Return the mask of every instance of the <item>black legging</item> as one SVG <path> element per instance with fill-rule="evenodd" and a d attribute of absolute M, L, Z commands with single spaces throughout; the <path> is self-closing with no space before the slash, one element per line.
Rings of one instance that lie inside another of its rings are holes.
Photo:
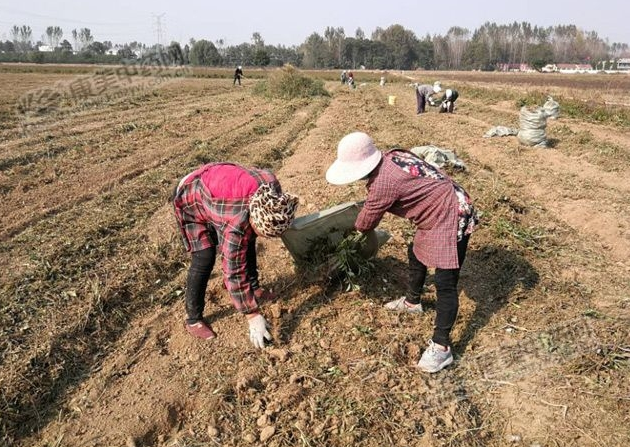
<path fill-rule="evenodd" d="M 426 97 L 422 94 L 419 93 L 416 88 L 417 109 L 417 113 L 423 113 L 425 112 L 426 102 Z"/>
<path fill-rule="evenodd" d="M 186 323 L 193 324 L 202 320 L 205 306 L 205 294 L 208 282 L 216 260 L 216 247 L 214 246 L 209 248 L 192 253 L 192 259 L 187 278 L 187 284 L 185 300 L 185 305 L 187 316 Z M 258 274 L 256 254 L 256 237 L 251 239 L 247 248 L 246 259 L 246 265 L 247 279 L 254 291 L 259 288 Z"/>
<path fill-rule="evenodd" d="M 458 261 L 459 269 L 435 269 L 435 280 L 437 295 L 435 324 L 432 341 L 445 347 L 450 345 L 450 332 L 455 322 L 458 311 L 458 297 L 457 288 L 460 270 L 464 263 L 469 236 L 465 236 L 457 244 Z M 419 303 L 426 278 L 427 267 L 418 260 L 413 252 L 413 243 L 408 246 L 409 272 L 409 288 L 407 301 L 414 304 Z"/>

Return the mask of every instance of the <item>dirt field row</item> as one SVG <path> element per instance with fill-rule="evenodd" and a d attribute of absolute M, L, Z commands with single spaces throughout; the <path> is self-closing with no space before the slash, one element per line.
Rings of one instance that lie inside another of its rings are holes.
<path fill-rule="evenodd" d="M 283 101 L 252 96 L 253 80 L 240 89 L 224 79 L 179 79 L 132 97 L 88 105 L 61 117 L 42 115 L 31 133 L 24 136 L 14 115 L 0 126 L 0 416 L 0 438 L 6 445 L 29 446 L 167 446 L 316 445 L 503 446 L 509 443 L 530 446 L 624 446 L 630 441 L 627 429 L 630 400 L 629 372 L 630 208 L 630 129 L 565 118 L 547 123 L 552 150 L 521 147 L 515 137 L 481 138 L 492 125 L 518 125 L 518 106 L 502 96 L 479 97 L 479 88 L 491 89 L 496 78 L 452 73 L 442 78 L 461 92 L 455 115 L 416 114 L 413 90 L 401 82 L 380 87 L 372 82 L 353 90 L 328 82 L 329 98 Z M 406 247 L 413 229 L 400 219 L 386 217 L 381 225 L 393 235 L 376 258 L 374 274 L 360 282 L 361 291 L 346 292 L 315 274 L 297 269 L 279 239 L 259 243 L 259 264 L 264 284 L 280 293 L 280 300 L 265 306 L 264 313 L 273 324 L 274 346 L 258 353 L 250 346 L 243 317 L 235 313 L 215 271 L 208 289 L 206 315 L 220 337 L 209 344 L 191 339 L 183 329 L 183 291 L 188 259 L 182 251 L 167 198 L 180 177 L 204 162 L 226 160 L 273 168 L 286 190 L 300 195 L 300 215 L 365 196 L 362 184 L 336 188 L 325 183 L 324 172 L 334 159 L 337 140 L 354 129 L 370 133 L 381 149 L 431 144 L 452 149 L 468 164 L 468 172 L 452 174 L 470 193 L 483 214 L 481 228 L 473 235 L 461 280 L 460 311 L 454 332 L 456 365 L 435 376 L 422 375 L 414 366 L 432 330 L 435 292 L 431 277 L 425 297 L 428 310 L 423 316 L 390 314 L 381 304 L 406 292 Z M 60 75 L 2 73 L 0 110 L 9 111 L 23 91 L 59 80 Z M 523 87 L 506 76 L 499 87 L 517 96 Z M 589 99 L 593 93 L 583 86 L 571 93 Z M 603 96 L 615 96 L 616 85 L 600 90 Z M 396 106 L 387 105 L 387 95 L 397 95 Z"/>

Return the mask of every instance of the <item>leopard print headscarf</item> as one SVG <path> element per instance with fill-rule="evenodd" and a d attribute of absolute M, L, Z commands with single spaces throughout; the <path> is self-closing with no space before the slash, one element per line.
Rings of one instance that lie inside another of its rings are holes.
<path fill-rule="evenodd" d="M 294 220 L 299 200 L 297 196 L 285 193 L 279 193 L 268 184 L 266 183 L 260 186 L 250 199 L 249 206 L 250 216 L 257 230 L 265 237 L 277 237 L 283 234 L 289 227 Z"/>

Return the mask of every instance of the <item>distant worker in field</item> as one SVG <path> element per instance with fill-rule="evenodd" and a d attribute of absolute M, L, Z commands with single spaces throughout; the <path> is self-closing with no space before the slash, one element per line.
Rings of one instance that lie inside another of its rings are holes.
<path fill-rule="evenodd" d="M 367 180 L 367 197 L 354 225 L 357 230 L 365 233 L 375 229 L 386 212 L 408 219 L 417 227 L 414 238 L 407 251 L 409 266 L 408 294 L 385 304 L 386 309 L 417 314 L 423 313 L 421 298 L 428 267 L 435 267 L 434 279 L 437 291 L 436 315 L 433 334 L 417 365 L 424 371 L 431 373 L 437 372 L 453 362 L 451 347 L 450 332 L 456 320 L 459 305 L 457 288 L 460 270 L 464 262 L 468 241 L 478 221 L 477 214 L 469 196 L 463 188 L 444 173 L 409 151 L 397 149 L 382 153 L 367 134 L 360 132 L 353 132 L 342 138 L 337 147 L 337 159 L 326 171 L 326 178 L 329 183 L 337 185 L 349 184 L 358 180 Z"/>
<path fill-rule="evenodd" d="M 238 84 L 241 85 L 241 78 L 243 75 L 242 66 L 237 66 L 237 68 L 235 70 L 234 76 L 233 85 L 236 85 L 237 80 L 238 82 Z"/>
<path fill-rule="evenodd" d="M 348 82 L 349 87 L 353 89 L 356 88 L 354 77 L 352 72 L 349 72 L 348 75 L 348 79 L 347 84 Z"/>
<path fill-rule="evenodd" d="M 235 308 L 245 316 L 248 322 L 250 340 L 255 347 L 263 349 L 266 340 L 271 340 L 267 322 L 260 312 L 259 305 L 262 301 L 275 299 L 274 294 L 260 287 L 258 276 L 256 245 L 257 236 L 278 237 L 288 228 L 294 219 L 298 203 L 298 197 L 283 192 L 277 178 L 269 171 L 227 163 L 212 163 L 203 166 L 184 177 L 176 188 L 173 199 L 174 211 L 185 248 L 193 257 L 188 271 L 185 298 L 186 319 L 185 326 L 191 335 L 205 340 L 214 339 L 217 335 L 203 319 L 206 289 L 218 252 L 222 257 L 223 282 Z"/>
<path fill-rule="evenodd" d="M 439 81 L 436 81 L 432 86 L 427 84 L 423 84 L 421 85 L 415 84 L 416 97 L 417 103 L 417 114 L 425 113 L 427 101 L 428 102 L 432 101 L 432 95 L 439 93 L 441 90 L 441 86 Z"/>
<path fill-rule="evenodd" d="M 380 79 L 380 86 L 383 87 L 385 85 L 386 81 L 385 77 L 383 75 Z"/>
<path fill-rule="evenodd" d="M 441 99 L 441 103 L 440 106 L 439 113 L 453 113 L 454 109 L 454 104 L 457 99 L 459 95 L 457 90 L 453 89 L 446 89 L 444 94 Z"/>
<path fill-rule="evenodd" d="M 347 74 L 346 70 L 343 70 L 340 76 L 341 84 L 346 84 L 347 80 Z"/>

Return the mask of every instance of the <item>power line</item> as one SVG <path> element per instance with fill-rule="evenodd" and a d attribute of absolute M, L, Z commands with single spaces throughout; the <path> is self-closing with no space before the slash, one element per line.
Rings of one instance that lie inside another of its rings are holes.
<path fill-rule="evenodd" d="M 87 25 L 110 26 L 122 26 L 135 25 L 138 23 L 125 22 L 96 22 L 73 19 L 64 18 L 45 15 L 23 11 L 4 7 L 0 7 L 0 11 L 32 17 L 50 20 L 54 20 L 60 22 L 67 22 Z"/>

